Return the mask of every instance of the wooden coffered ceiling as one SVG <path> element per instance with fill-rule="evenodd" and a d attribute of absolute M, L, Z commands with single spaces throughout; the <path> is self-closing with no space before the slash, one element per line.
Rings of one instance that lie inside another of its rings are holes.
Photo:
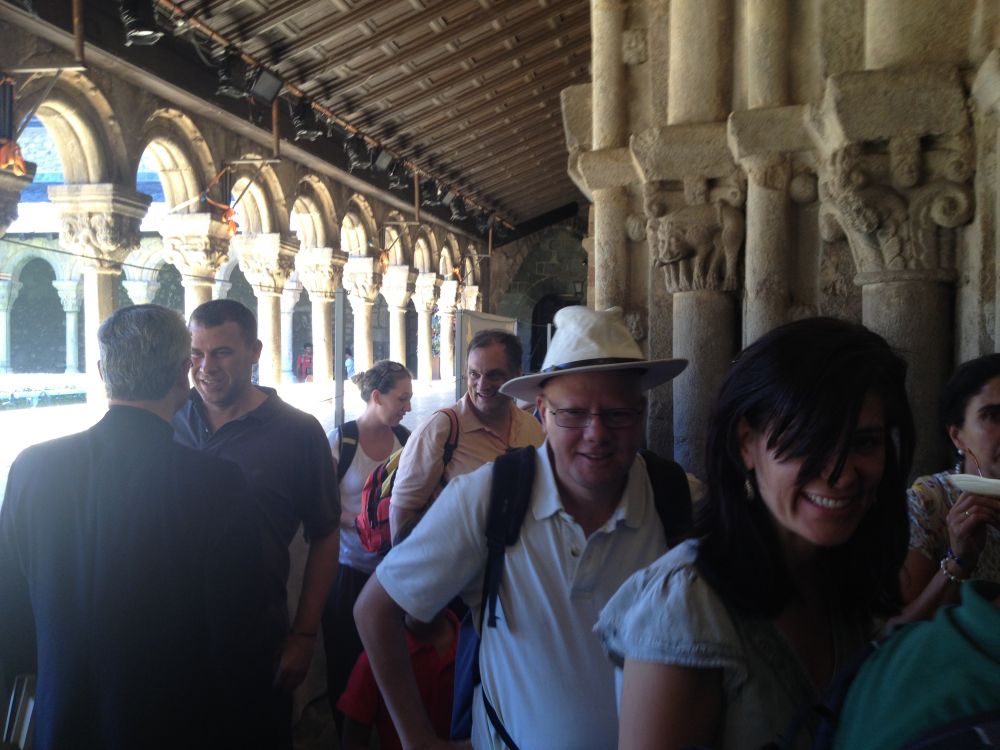
<path fill-rule="evenodd" d="M 336 119 L 425 173 L 514 225 L 536 224 L 541 217 L 562 213 L 584 199 L 567 174 L 567 153 L 560 106 L 560 92 L 568 86 L 589 81 L 590 47 L 589 4 L 586 0 L 144 0 L 156 6 L 160 24 L 172 32 L 153 47 L 123 47 L 116 0 L 86 1 L 84 7 L 87 42 L 217 105 L 211 70 L 194 86 L 190 72 L 199 64 L 192 53 L 191 37 L 198 37 L 199 57 L 218 55 L 227 43 L 286 82 L 286 92 L 301 93 Z M 70 20 L 71 0 L 34 0 L 34 12 L 65 28 Z M 313 144 L 296 144 L 343 167 L 342 142 L 322 137 Z M 184 66 L 171 61 L 171 56 L 185 56 Z M 231 102 L 220 105 L 238 111 Z"/>

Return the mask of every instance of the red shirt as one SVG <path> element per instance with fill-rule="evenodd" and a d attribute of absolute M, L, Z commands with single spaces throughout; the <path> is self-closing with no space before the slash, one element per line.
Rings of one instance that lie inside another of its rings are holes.
<path fill-rule="evenodd" d="M 453 630 L 453 635 L 448 653 L 441 657 L 433 645 L 418 641 L 407 631 L 407 643 L 414 672 L 423 703 L 438 737 L 448 739 L 450 735 L 454 685 L 454 665 L 459 629 L 458 620 L 449 609 L 445 613 Z M 363 652 L 356 662 L 347 686 L 336 707 L 346 716 L 360 724 L 376 726 L 381 750 L 402 750 L 402 746 L 375 680 L 367 654 Z"/>

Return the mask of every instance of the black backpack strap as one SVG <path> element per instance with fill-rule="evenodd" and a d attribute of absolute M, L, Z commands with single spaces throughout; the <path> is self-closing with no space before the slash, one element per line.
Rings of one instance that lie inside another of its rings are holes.
<path fill-rule="evenodd" d="M 450 408 L 444 408 L 437 411 L 445 414 L 449 420 L 449 434 L 444 446 L 443 455 L 443 462 L 445 467 L 449 464 L 451 460 L 458 443 L 459 429 L 458 416 L 454 409 Z M 442 475 L 442 485 L 446 483 Z"/>
<path fill-rule="evenodd" d="M 357 451 L 359 438 L 358 425 L 356 420 L 352 420 L 342 424 L 338 432 L 339 448 L 339 456 L 337 470 L 338 484 L 347 473 Z"/>
<path fill-rule="evenodd" d="M 922 735 L 904 746 L 902 750 L 978 750 L 988 748 L 996 748 L 1000 743 L 1000 711 L 992 710 L 985 713 L 975 715 L 956 720 Z"/>
<path fill-rule="evenodd" d="M 494 708 L 489 700 L 486 696 L 485 689 L 481 689 L 481 693 L 486 713 L 491 724 L 509 750 L 519 750 L 513 739 L 505 728 Z"/>
<path fill-rule="evenodd" d="M 692 504 L 687 476 L 682 467 L 674 461 L 662 457 L 648 450 L 641 450 L 640 454 L 644 460 L 653 491 L 654 503 L 664 529 L 668 547 L 672 547 L 689 535 L 692 527 Z"/>
<path fill-rule="evenodd" d="M 411 431 L 401 424 L 391 428 L 396 438 L 399 442 L 401 446 L 405 446 Z"/>
<path fill-rule="evenodd" d="M 503 571 L 506 548 L 516 541 L 530 502 L 535 469 L 535 448 L 529 446 L 512 451 L 497 458 L 493 465 L 491 491 L 486 527 L 487 557 L 480 613 L 481 627 L 496 627 L 496 607 Z"/>

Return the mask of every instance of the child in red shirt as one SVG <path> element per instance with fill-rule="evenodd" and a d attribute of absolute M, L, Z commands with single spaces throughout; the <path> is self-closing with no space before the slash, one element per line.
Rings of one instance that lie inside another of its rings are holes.
<path fill-rule="evenodd" d="M 454 662 L 458 636 L 459 622 L 451 610 L 445 609 L 429 624 L 421 623 L 407 615 L 405 619 L 409 652 L 421 698 L 438 736 L 447 740 L 450 733 L 454 684 Z M 388 711 L 381 696 L 368 659 L 367 652 L 363 652 L 357 660 L 346 689 L 336 705 L 345 716 L 342 750 L 368 750 L 373 727 L 377 730 L 381 750 L 401 750 L 402 746 Z"/>

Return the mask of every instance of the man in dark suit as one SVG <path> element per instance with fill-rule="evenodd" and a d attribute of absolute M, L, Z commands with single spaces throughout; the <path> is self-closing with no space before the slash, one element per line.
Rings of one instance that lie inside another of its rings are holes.
<path fill-rule="evenodd" d="M 265 630 L 259 624 L 266 597 L 260 532 L 241 472 L 235 465 L 174 443 L 170 419 L 187 398 L 191 337 L 180 315 L 153 304 L 116 310 L 99 328 L 101 369 L 111 407 L 101 421 L 87 431 L 27 448 L 12 465 L 0 517 L 0 661 L 8 678 L 22 670 L 37 671 L 35 748 L 179 748 L 264 747 L 266 708 L 272 675 Z"/>

